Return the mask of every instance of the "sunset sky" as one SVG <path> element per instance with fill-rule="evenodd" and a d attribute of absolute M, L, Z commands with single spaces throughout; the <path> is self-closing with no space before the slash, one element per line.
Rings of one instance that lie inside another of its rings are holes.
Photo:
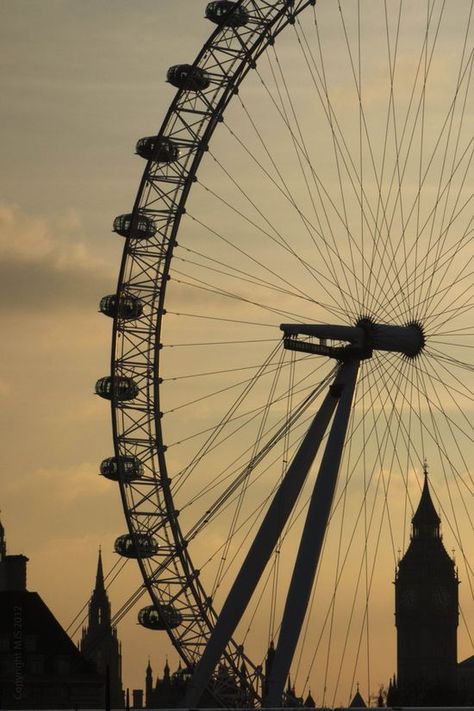
<path fill-rule="evenodd" d="M 28 555 L 28 589 L 39 592 L 64 627 L 68 627 L 89 597 L 94 581 L 98 548 L 102 547 L 105 572 L 115 564 L 114 539 L 127 529 L 115 485 L 98 476 L 99 461 L 112 454 L 109 407 L 93 393 L 95 381 L 109 371 L 111 322 L 97 311 L 101 296 L 115 291 L 123 240 L 110 230 L 114 216 L 130 211 L 145 163 L 133 151 L 138 137 L 156 134 L 175 91 L 164 79 L 169 65 L 192 61 L 213 27 L 203 18 L 205 3 L 189 0 L 0 0 L 1 86 L 0 296 L 3 330 L 0 377 L 2 470 L 0 506 L 9 552 Z M 216 168 L 223 156 L 244 179 L 246 188 L 286 236 L 304 231 L 278 193 L 261 186 L 261 174 L 250 166 L 250 155 L 261 155 L 267 170 L 274 170 L 243 115 L 253 105 L 256 123 L 264 127 L 274 159 L 286 167 L 289 183 L 301 187 L 302 180 L 289 149 L 279 142 L 278 117 L 266 120 L 274 95 L 271 85 L 266 98 L 257 78 L 250 77 L 240 105 L 229 112 L 229 128 L 239 127 L 248 155 L 236 146 L 235 135 L 220 126 L 190 203 L 190 216 L 183 224 L 183 251 L 170 288 L 170 313 L 165 334 L 169 343 L 246 337 L 247 327 L 182 322 L 173 312 L 192 310 L 260 322 L 259 337 L 279 340 L 279 324 L 296 311 L 301 319 L 324 319 L 325 300 L 335 302 L 327 311 L 337 313 L 337 298 L 324 279 L 329 266 L 317 264 L 322 273 L 313 300 L 301 306 L 296 297 L 280 292 L 277 303 L 267 298 L 261 270 L 258 285 L 242 284 L 238 303 L 194 290 L 187 280 L 206 279 L 192 261 L 191 248 L 248 272 L 249 265 L 210 239 L 208 224 L 220 235 L 234 230 L 243 249 L 252 249 L 255 259 L 286 275 L 288 256 L 270 248 L 254 227 L 269 229 L 255 206 L 248 210 L 253 224 L 235 216 L 247 200 Z M 472 371 L 451 371 L 423 415 L 433 436 L 414 433 L 412 450 L 397 454 L 397 434 L 407 420 L 384 423 L 396 433 L 384 443 L 378 440 L 363 448 L 359 433 L 352 439 L 353 454 L 378 461 L 380 473 L 373 505 L 388 552 L 376 562 L 381 582 L 373 591 L 374 668 L 371 693 L 395 671 L 392 584 L 397 555 L 407 546 L 409 521 L 420 492 L 423 456 L 428 457 L 436 503 L 442 510 L 446 548 L 455 550 L 460 569 L 462 606 L 466 622 L 460 635 L 460 659 L 473 654 L 474 610 L 469 562 L 472 558 Z M 138 627 L 135 608 L 118 626 L 123 648 L 124 687 L 142 687 L 148 656 L 156 673 L 161 671 L 167 655 L 174 666 L 177 657 L 166 637 Z M 330 141 L 313 117 L 322 118 L 316 99 L 308 99 L 310 82 L 295 58 L 294 47 L 282 40 L 280 51 L 297 102 L 306 107 L 300 123 L 319 170 L 327 172 L 327 183 L 337 194 L 337 173 L 327 146 Z M 469 3 L 463 0 L 445 21 L 445 34 L 431 67 L 437 89 L 429 97 L 424 141 L 429 142 L 443 123 L 443 99 L 451 90 L 451 68 L 456 67 L 459 18 L 465 18 Z M 206 353 L 181 349 L 164 356 L 165 379 L 218 368 L 253 368 L 275 345 L 266 343 L 258 350 Z M 335 84 L 334 101 L 349 140 L 360 131 L 358 109 L 354 110 L 352 80 L 335 50 L 328 69 Z M 460 222 L 471 244 L 453 267 L 450 289 L 463 306 L 459 324 L 470 340 L 453 355 L 472 364 L 472 322 L 464 304 L 470 305 L 462 265 L 472 257 L 472 228 L 466 216 Z M 169 412 L 169 443 L 209 426 L 214 414 L 212 405 L 201 405 L 192 411 Z M 114 612 L 142 582 L 132 560 L 108 591 Z M 163 398 L 167 412 L 192 396 L 200 397 L 209 385 L 185 381 L 165 386 Z M 235 441 L 225 453 L 218 449 L 188 484 L 188 497 L 199 495 L 206 471 L 239 454 Z M 375 108 L 387 95 L 384 69 L 375 67 L 364 99 Z M 386 415 L 375 371 L 358 406 Z M 333 528 L 337 528 L 342 508 L 348 522 L 357 516 L 356 498 L 367 484 L 356 483 L 346 505 L 344 488 Z M 326 0 L 320 0 L 321 20 L 328 44 L 339 40 Z M 218 524 L 196 548 L 197 559 L 222 543 L 223 531 Z M 428 196 L 440 190 L 435 173 L 443 161 L 436 153 L 432 163 L 424 162 Z M 472 131 L 472 92 L 466 92 L 464 128 L 459 128 L 459 145 L 470 147 L 466 135 Z M 315 671 L 301 672 L 300 685 L 321 701 L 321 680 Z M 472 198 L 472 164 L 459 163 L 467 178 L 458 184 L 459 204 Z M 169 468 L 180 472 L 188 461 L 190 448 L 170 449 Z M 400 74 L 410 73 L 409 48 L 417 40 L 408 35 L 400 47 Z M 315 287 L 300 263 L 293 264 L 295 282 L 304 292 Z M 354 579 L 368 551 L 361 546 L 346 570 Z M 407 176 L 416 194 L 419 165 L 407 157 Z M 223 201 L 234 199 L 236 210 L 216 209 L 213 196 L 218 189 Z M 344 703 L 355 682 L 350 673 L 335 701 Z M 384 39 L 375 31 L 363 60 L 382 47 Z M 302 211 L 321 213 L 302 187 Z M 345 203 L 347 221 L 357 221 L 356 199 Z M 374 282 L 387 280 L 389 267 L 374 267 Z M 322 601 L 330 600 L 331 586 L 322 572 Z M 401 107 L 409 105 L 410 93 L 402 83 L 399 93 Z M 265 313 L 242 303 L 242 298 L 267 304 Z M 211 275 L 212 284 L 221 290 L 235 284 Z M 391 504 L 388 528 L 383 514 L 389 487 Z M 413 26 L 427 7 L 422 1 L 413 11 Z M 349 593 L 342 592 L 338 602 L 346 611 L 351 603 Z M 299 254 L 309 259 L 311 246 L 301 240 Z M 375 123 L 368 131 L 375 141 L 384 133 Z M 456 487 L 449 487 L 450 466 L 459 478 Z M 250 637 L 248 654 L 253 643 L 261 659 L 262 643 Z M 343 245 L 340 264 L 349 262 L 349 248 Z M 328 545 L 328 558 L 337 557 L 336 542 Z M 256 485 L 256 493 L 264 498 L 267 482 Z M 438 369 L 426 388 L 431 389 L 443 371 Z M 390 467 L 401 470 L 402 477 L 390 479 Z M 376 194 L 376 187 L 367 180 L 366 195 Z M 436 418 L 444 405 L 447 413 L 440 425 Z M 437 436 L 451 448 L 448 453 L 436 443 Z M 359 151 L 370 159 L 368 146 L 363 141 Z M 224 375 L 215 387 L 233 382 Z M 452 386 L 457 390 L 450 400 L 445 391 Z M 457 451 L 453 430 L 461 432 Z M 344 636 L 336 621 L 334 637 Z M 263 77 L 271 77 L 271 71 L 263 65 Z M 222 397 L 215 410 L 228 406 Z M 400 382 L 394 365 L 392 382 Z M 415 119 L 414 140 L 420 139 Z M 400 228 L 394 216 L 393 232 Z"/>
<path fill-rule="evenodd" d="M 63 625 L 68 626 L 90 594 L 94 582 L 98 547 L 102 546 L 105 570 L 114 563 L 113 542 L 125 527 L 119 499 L 112 484 L 98 476 L 98 463 L 112 452 L 108 407 L 93 392 L 96 379 L 108 371 L 110 322 L 97 312 L 100 297 L 114 291 L 123 240 L 110 230 L 114 216 L 130 207 L 144 163 L 133 153 L 137 138 L 157 130 L 174 90 L 163 81 L 170 63 L 191 59 L 208 33 L 201 3 L 178 0 L 172 2 L 128 2 L 6 0 L 0 4 L 1 62 L 2 177 L 1 182 L 0 226 L 2 322 L 4 331 L 0 385 L 3 462 L 1 507 L 9 553 L 23 552 L 30 558 L 28 588 L 39 592 Z M 156 645 L 150 634 L 138 627 L 132 612 L 118 631 L 124 647 L 124 685 L 141 687 L 148 654 L 157 667 L 163 666 L 168 644 Z M 127 579 L 109 591 L 115 610 L 140 583 L 138 570 L 129 562 Z"/>

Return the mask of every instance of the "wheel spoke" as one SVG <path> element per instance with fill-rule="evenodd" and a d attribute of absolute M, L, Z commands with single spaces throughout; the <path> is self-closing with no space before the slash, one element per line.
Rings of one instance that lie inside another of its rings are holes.
<path fill-rule="evenodd" d="M 409 541 L 410 521 L 420 495 L 423 469 L 430 464 L 430 483 L 449 538 L 458 547 L 466 587 L 461 589 L 463 621 L 471 615 L 474 580 L 469 554 L 474 526 L 471 507 L 474 485 L 471 471 L 474 331 L 472 327 L 473 113 L 473 0 L 427 0 L 422 4 L 349 0 L 343 2 L 226 0 L 205 9 L 215 28 L 192 64 L 172 68 L 167 79 L 177 90 L 157 136 L 141 139 L 136 150 L 147 162 L 134 205 L 116 219 L 114 229 L 126 239 L 116 294 L 103 298 L 100 309 L 114 321 L 110 376 L 100 379 L 97 392 L 111 401 L 114 460 L 128 531 L 145 584 L 121 605 L 117 621 L 148 591 L 156 633 L 166 632 L 186 671 L 196 670 L 186 701 L 195 706 L 205 686 L 214 705 L 252 707 L 297 703 L 286 685 L 290 676 L 299 694 L 312 688 L 324 706 L 350 699 L 359 678 L 369 698 L 376 680 L 392 672 L 394 660 L 379 653 L 391 575 Z M 353 372 L 354 393 L 348 399 L 341 373 Z M 264 674 L 264 658 L 271 641 L 273 663 Z M 225 4 L 233 12 L 217 16 Z"/>

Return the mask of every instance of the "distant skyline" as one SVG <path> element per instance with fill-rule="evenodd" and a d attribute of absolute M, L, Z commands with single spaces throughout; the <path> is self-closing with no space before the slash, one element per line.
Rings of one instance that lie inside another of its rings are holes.
<path fill-rule="evenodd" d="M 109 372 L 111 321 L 97 312 L 101 296 L 114 292 L 124 240 L 110 230 L 115 216 L 130 211 L 145 163 L 134 152 L 136 139 L 156 133 L 175 91 L 165 80 L 169 65 L 192 61 L 213 27 L 204 17 L 205 2 L 181 0 L 0 0 L 2 165 L 0 200 L 0 305 L 3 327 L 0 379 L 0 425 L 3 466 L 0 505 L 9 553 L 23 553 L 29 557 L 28 589 L 37 590 L 66 629 L 93 591 L 99 545 L 106 575 L 118 559 L 112 548 L 116 537 L 127 531 L 117 487 L 97 474 L 101 460 L 112 455 L 109 405 L 93 394 L 95 381 Z M 393 573 L 397 556 L 408 545 L 410 508 L 419 498 L 423 464 L 417 452 L 400 461 L 389 445 L 378 481 L 381 539 L 388 552 L 377 567 L 382 583 L 376 590 L 371 623 L 376 640 L 373 658 L 372 693 L 395 671 L 395 630 L 393 622 Z M 460 660 L 473 653 L 469 635 L 474 613 L 470 576 L 465 573 L 463 557 L 472 561 L 472 449 L 461 453 L 454 449 L 440 457 L 428 456 L 434 494 L 450 502 L 443 464 L 452 460 L 465 476 L 465 508 L 461 522 L 451 515 L 450 503 L 442 515 L 446 549 L 455 548 L 460 568 L 462 604 L 468 623 L 460 636 Z M 123 688 L 143 688 L 146 663 L 149 656 L 155 676 L 160 674 L 168 656 L 172 671 L 179 660 L 165 634 L 142 629 L 136 622 L 137 609 L 149 602 L 145 596 L 120 624 L 118 634 L 123 645 Z M 130 560 L 109 591 L 113 614 L 142 582 L 136 562 Z M 170 291 L 175 305 L 210 305 L 216 314 L 233 308 L 232 317 L 241 315 L 240 304 L 217 301 L 181 285 Z M 259 195 L 289 235 L 294 233 L 294 215 L 284 213 L 281 201 L 260 191 L 259 175 L 247 171 L 249 193 Z M 190 214 L 199 200 L 204 221 L 214 219 L 223 232 L 235 218 L 218 212 L 200 185 Z M 196 360 L 176 349 L 165 365 L 176 366 L 176 373 L 207 369 L 206 355 L 198 354 Z M 265 260 L 265 242 L 249 226 L 235 221 L 237 235 Z M 354 122 L 348 99 L 347 80 L 335 61 L 334 72 L 340 83 L 341 114 L 349 126 Z M 187 222 L 182 232 L 196 250 L 208 239 L 208 230 Z M 308 110 L 306 127 L 319 161 L 324 165 L 323 134 L 313 130 L 314 117 Z M 309 87 L 298 83 L 297 66 L 285 44 L 281 50 L 303 103 Z M 186 413 L 171 416 L 172 433 L 190 433 L 194 424 Z M 221 545 L 222 531 L 218 526 L 210 531 L 199 554 L 207 564 L 207 547 Z M 176 385 L 176 402 L 181 402 L 201 387 L 187 380 Z M 189 450 L 170 447 L 170 466 L 180 472 Z M 216 155 L 225 155 L 232 144 L 220 126 L 215 137 Z M 435 66 L 441 95 L 451 81 L 438 57 Z M 390 455 L 393 466 L 406 469 L 408 484 L 388 475 Z M 383 489 L 391 494 L 390 525 L 383 519 Z M 466 408 L 466 430 L 472 422 L 472 403 L 457 394 L 455 398 Z M 348 578 L 362 559 L 360 550 L 349 555 Z M 194 413 L 206 426 L 213 408 L 204 405 Z M 311 677 L 308 684 L 318 705 L 324 692 Z M 200 322 L 193 322 L 188 331 L 198 341 L 203 331 Z M 312 318 L 320 304 L 303 305 L 300 313 Z M 205 165 L 199 175 L 205 185 L 216 179 Z M 278 330 L 280 314 L 260 314 Z M 465 550 L 461 552 L 455 536 L 467 530 Z M 255 644 L 267 645 L 266 633 L 257 628 Z M 181 325 L 169 318 L 169 333 L 179 336 Z M 376 103 L 383 91 L 376 82 L 370 99 Z M 340 592 L 338 600 L 349 610 L 350 594 Z M 200 491 L 199 475 L 188 484 L 191 492 Z M 349 497 L 347 508 L 355 516 L 357 499 Z M 248 79 L 250 99 L 256 92 L 255 77 Z M 278 308 L 291 312 L 282 295 L 278 295 Z M 318 285 L 316 299 L 326 299 L 325 286 Z M 330 542 L 328 557 L 337 557 L 335 542 Z M 366 678 L 360 675 L 361 691 L 366 698 Z M 289 159 L 282 146 L 277 158 L 283 162 Z M 264 124 L 271 139 L 275 121 Z M 256 102 L 258 119 L 266 118 L 264 111 Z M 273 267 L 287 264 L 277 255 Z M 305 277 L 298 273 L 299 285 L 306 286 Z M 451 442 L 448 423 L 443 434 Z M 449 19 L 456 30 L 456 12 Z M 369 457 L 376 448 L 374 443 L 366 451 Z"/>

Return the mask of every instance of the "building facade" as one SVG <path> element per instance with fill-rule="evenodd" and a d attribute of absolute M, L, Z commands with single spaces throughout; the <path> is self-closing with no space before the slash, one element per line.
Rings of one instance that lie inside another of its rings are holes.
<path fill-rule="evenodd" d="M 0 523 L 0 708 L 19 709 L 46 709 L 99 708 L 104 702 L 104 680 L 82 655 L 38 594 L 27 590 L 26 581 L 26 566 L 28 559 L 22 555 L 7 556 L 4 528 Z"/>

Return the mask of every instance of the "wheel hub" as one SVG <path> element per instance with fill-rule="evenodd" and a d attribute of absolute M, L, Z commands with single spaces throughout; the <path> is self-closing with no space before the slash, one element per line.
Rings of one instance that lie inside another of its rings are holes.
<path fill-rule="evenodd" d="M 417 322 L 411 322 L 402 326 L 376 323 L 367 318 L 360 318 L 354 326 L 319 324 L 281 324 L 280 328 L 283 332 L 284 347 L 291 350 L 322 355 L 344 361 L 355 358 L 359 360 L 371 358 L 374 350 L 399 353 L 408 358 L 416 358 L 422 351 L 425 344 L 425 338 L 422 326 Z M 313 339 L 319 339 L 317 343 Z"/>

